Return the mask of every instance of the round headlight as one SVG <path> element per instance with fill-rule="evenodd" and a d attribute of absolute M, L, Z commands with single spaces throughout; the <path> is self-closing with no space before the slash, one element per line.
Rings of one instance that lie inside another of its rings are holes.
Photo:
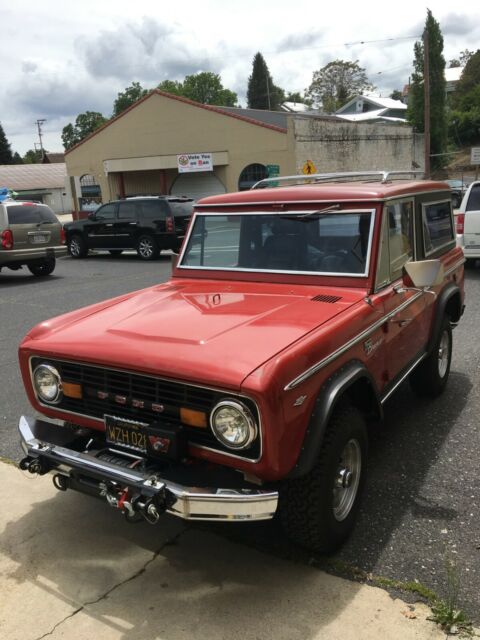
<path fill-rule="evenodd" d="M 40 364 L 35 369 L 33 373 L 33 382 L 35 390 L 40 400 L 50 404 L 55 404 L 60 401 L 62 394 L 62 386 L 60 374 L 53 366 L 46 364 Z"/>
<path fill-rule="evenodd" d="M 210 422 L 212 430 L 216 438 L 224 445 L 232 449 L 243 449 L 249 446 L 253 442 L 257 435 L 257 427 L 251 411 L 243 404 L 235 400 L 223 400 L 215 406 L 210 416 Z"/>

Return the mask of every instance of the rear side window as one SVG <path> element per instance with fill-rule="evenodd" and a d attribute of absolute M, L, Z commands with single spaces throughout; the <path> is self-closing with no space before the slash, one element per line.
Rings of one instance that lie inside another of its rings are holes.
<path fill-rule="evenodd" d="M 174 201 L 170 200 L 169 203 L 172 215 L 175 217 L 189 217 L 192 213 L 193 205 L 194 201 L 192 200 L 187 202 L 183 201 L 179 202 L 180 201 Z"/>
<path fill-rule="evenodd" d="M 413 205 L 412 201 L 405 201 L 392 204 L 387 207 L 386 211 L 388 223 L 388 238 L 390 261 L 390 275 L 392 281 L 401 276 L 404 264 L 413 257 Z"/>
<path fill-rule="evenodd" d="M 448 201 L 423 205 L 422 217 L 423 221 L 424 244 L 425 252 L 427 256 L 433 253 L 437 250 L 449 244 L 454 239 L 452 215 L 451 210 L 451 200 Z"/>
<path fill-rule="evenodd" d="M 144 201 L 141 201 L 136 204 L 140 207 L 141 218 L 152 220 L 159 219 L 164 220 L 168 214 L 168 206 L 165 200 L 148 200 Z"/>
<path fill-rule="evenodd" d="M 466 211 L 471 211 L 475 210 L 476 211 L 480 210 L 480 184 L 475 184 L 472 188 L 467 202 Z"/>
<path fill-rule="evenodd" d="M 58 220 L 53 212 L 48 206 L 31 205 L 7 206 L 7 213 L 9 225 L 32 224 L 36 224 L 44 222 L 49 223 L 57 223 Z"/>

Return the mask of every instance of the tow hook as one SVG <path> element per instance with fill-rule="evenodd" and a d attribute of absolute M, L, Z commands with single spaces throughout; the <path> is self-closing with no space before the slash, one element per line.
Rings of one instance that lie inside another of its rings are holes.
<path fill-rule="evenodd" d="M 114 483 L 101 482 L 99 486 L 100 488 L 100 495 L 105 498 L 110 506 L 121 510 L 124 514 L 127 521 L 131 523 L 138 522 L 140 518 L 144 519 L 150 524 L 155 524 L 159 521 L 161 514 L 166 511 L 167 505 L 161 504 L 154 498 L 146 498 L 138 494 L 132 496 L 128 487 L 123 489 Z"/>
<path fill-rule="evenodd" d="M 25 470 L 32 474 L 45 475 L 49 470 L 48 466 L 39 458 L 34 458 L 26 457 L 21 460 L 19 464 L 20 469 L 25 471 Z"/>

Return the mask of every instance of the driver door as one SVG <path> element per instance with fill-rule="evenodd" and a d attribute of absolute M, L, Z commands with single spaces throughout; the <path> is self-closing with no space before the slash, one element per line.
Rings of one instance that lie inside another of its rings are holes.
<path fill-rule="evenodd" d="M 115 231 L 114 226 L 116 215 L 117 203 L 108 203 L 99 208 L 94 214 L 94 218 L 89 220 L 86 226 L 87 228 L 88 246 L 91 248 L 115 248 Z"/>

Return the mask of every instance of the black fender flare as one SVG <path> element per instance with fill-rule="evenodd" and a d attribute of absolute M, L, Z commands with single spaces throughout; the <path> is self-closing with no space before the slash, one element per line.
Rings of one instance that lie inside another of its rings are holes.
<path fill-rule="evenodd" d="M 455 296 L 458 296 L 458 307 L 455 312 L 454 316 L 450 318 L 453 323 L 458 322 L 463 312 L 460 289 L 456 283 L 449 282 L 438 295 L 435 304 L 434 318 L 432 324 L 432 328 L 427 346 L 427 353 L 431 353 L 432 350 L 436 342 L 448 304 Z"/>
<path fill-rule="evenodd" d="M 344 395 L 356 382 L 363 381 L 370 389 L 365 407 L 370 405 L 366 411 L 380 421 L 383 417 L 383 410 L 376 384 L 370 373 L 363 363 L 357 360 L 352 360 L 341 367 L 325 381 L 320 389 L 312 412 L 299 456 L 293 469 L 287 474 L 287 478 L 293 478 L 300 477 L 308 473 L 314 466 L 319 454 L 328 422 L 336 405 Z"/>

